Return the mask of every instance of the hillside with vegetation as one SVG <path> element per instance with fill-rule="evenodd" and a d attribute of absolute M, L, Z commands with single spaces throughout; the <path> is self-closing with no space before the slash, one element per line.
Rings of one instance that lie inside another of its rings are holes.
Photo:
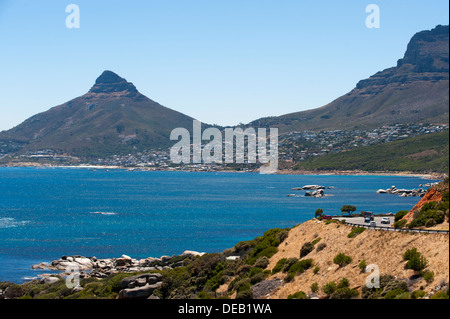
<path fill-rule="evenodd" d="M 405 171 L 420 173 L 427 173 L 431 172 L 448 173 L 449 167 L 449 131 L 442 132 L 407 138 L 388 143 L 355 148 L 357 149 L 335 153 L 308 159 L 295 165 L 294 170 L 328 171 L 337 170 L 345 171 L 348 170 L 358 170 L 374 172 L 382 172 Z"/>

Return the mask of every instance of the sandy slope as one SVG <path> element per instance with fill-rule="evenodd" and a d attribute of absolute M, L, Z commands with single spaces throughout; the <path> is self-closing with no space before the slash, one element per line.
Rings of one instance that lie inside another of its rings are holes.
<path fill-rule="evenodd" d="M 295 281 L 285 284 L 269 298 L 286 298 L 290 294 L 300 291 L 311 293 L 310 284 L 317 283 L 321 287 L 328 282 L 333 280 L 337 282 L 344 277 L 348 278 L 352 289 L 364 285 L 369 274 L 360 272 L 358 265 L 361 260 L 365 259 L 368 264 L 377 264 L 381 274 L 391 274 L 403 279 L 408 279 L 415 273 L 411 270 L 406 270 L 402 254 L 409 248 L 416 247 L 429 261 L 429 269 L 435 273 L 435 280 L 429 285 L 421 278 L 411 286 L 414 290 L 423 285 L 428 292 L 434 289 L 442 280 L 449 281 L 449 234 L 431 234 L 403 233 L 374 230 L 367 230 L 353 238 L 346 237 L 352 231 L 350 226 L 334 223 L 327 225 L 323 222 L 310 220 L 290 230 L 289 236 L 279 247 L 279 251 L 271 258 L 268 268 L 272 269 L 281 258 L 299 257 L 300 249 L 304 243 L 312 241 L 318 237 L 322 238 L 315 246 L 325 242 L 326 248 L 319 252 L 315 250 L 303 258 L 312 258 L 316 266 L 320 266 L 320 271 L 316 274 L 312 273 L 314 267 L 295 277 Z M 339 269 L 333 262 L 333 259 L 340 251 L 353 258 L 352 264 Z M 269 278 L 284 278 L 286 274 L 278 273 Z M 323 294 L 320 289 L 319 296 Z"/>

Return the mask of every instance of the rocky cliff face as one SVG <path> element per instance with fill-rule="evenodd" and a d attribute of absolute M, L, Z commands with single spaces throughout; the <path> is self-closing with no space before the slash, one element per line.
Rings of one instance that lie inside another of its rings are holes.
<path fill-rule="evenodd" d="M 131 83 L 126 81 L 125 79 L 110 71 L 104 71 L 97 79 L 94 85 L 88 93 L 100 93 L 109 94 L 115 92 L 122 92 L 126 96 L 136 96 L 138 92 L 135 86 Z"/>
<path fill-rule="evenodd" d="M 444 192 L 448 192 L 449 189 L 448 178 L 440 183 L 429 188 L 425 194 L 421 199 L 401 220 L 406 220 L 406 225 L 412 222 L 414 218 L 414 213 L 421 210 L 421 209 L 426 203 L 433 202 L 437 202 L 439 203 L 443 201 Z"/>
<path fill-rule="evenodd" d="M 449 26 L 438 26 L 430 31 L 422 31 L 413 36 L 408 45 L 404 57 L 398 61 L 396 66 L 377 73 L 369 78 L 361 81 L 357 84 L 356 89 L 370 89 L 370 87 L 380 88 L 378 86 L 395 86 L 400 87 L 408 83 L 424 81 L 436 82 L 449 79 L 449 51 L 448 47 L 449 39 Z"/>

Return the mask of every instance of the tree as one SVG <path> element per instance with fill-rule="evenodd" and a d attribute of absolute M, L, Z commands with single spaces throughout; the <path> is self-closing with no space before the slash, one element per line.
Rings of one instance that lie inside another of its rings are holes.
<path fill-rule="evenodd" d="M 343 205 L 341 208 L 341 212 L 343 213 L 345 212 L 349 214 L 351 216 L 354 211 L 356 211 L 356 207 L 352 205 Z"/>
<path fill-rule="evenodd" d="M 315 212 L 315 218 L 321 217 L 323 214 L 323 209 L 317 209 Z"/>

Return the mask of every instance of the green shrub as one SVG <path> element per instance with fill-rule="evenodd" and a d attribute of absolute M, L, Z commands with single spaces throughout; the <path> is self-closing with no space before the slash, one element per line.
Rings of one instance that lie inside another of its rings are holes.
<path fill-rule="evenodd" d="M 346 278 L 342 278 L 338 285 L 337 286 L 338 289 L 343 288 L 348 288 L 350 284 L 348 279 Z"/>
<path fill-rule="evenodd" d="M 428 219 L 425 223 L 425 227 L 428 228 L 435 226 L 437 224 L 435 220 L 432 218 L 430 219 Z"/>
<path fill-rule="evenodd" d="M 419 299 L 425 297 L 426 293 L 425 291 L 421 290 L 417 290 L 411 293 L 411 299 Z"/>
<path fill-rule="evenodd" d="M 349 238 L 353 238 L 359 234 L 365 231 L 365 228 L 363 227 L 357 227 L 353 228 L 351 232 L 346 236 Z"/>
<path fill-rule="evenodd" d="M 310 287 L 312 292 L 315 293 L 319 290 L 319 288 L 318 283 L 313 283 Z"/>
<path fill-rule="evenodd" d="M 248 275 L 250 278 L 257 274 L 262 273 L 263 271 L 263 269 L 257 267 L 253 267 L 250 271 Z"/>
<path fill-rule="evenodd" d="M 407 249 L 403 255 L 403 260 L 405 261 L 409 261 L 413 256 L 420 255 L 420 254 L 417 250 L 417 248 L 413 247 L 415 248 Z"/>
<path fill-rule="evenodd" d="M 261 256 L 263 257 L 258 258 L 253 266 L 258 268 L 265 269 L 269 264 L 269 258 L 265 256 Z"/>
<path fill-rule="evenodd" d="M 340 288 L 338 289 L 330 295 L 330 299 L 349 299 L 354 298 L 359 296 L 359 292 L 356 290 L 351 289 L 347 287 L 343 287 L 345 288 Z"/>
<path fill-rule="evenodd" d="M 242 300 L 249 299 L 253 299 L 253 293 L 251 289 L 249 289 L 247 290 L 238 292 L 236 296 L 236 299 L 240 299 Z"/>
<path fill-rule="evenodd" d="M 323 214 L 323 209 L 317 209 L 315 212 L 315 218 L 321 217 Z"/>
<path fill-rule="evenodd" d="M 300 258 L 304 257 L 314 250 L 314 245 L 312 243 L 308 242 L 304 244 L 303 245 L 300 251 Z"/>
<path fill-rule="evenodd" d="M 351 257 L 346 255 L 343 253 L 339 253 L 338 256 L 337 254 L 333 260 L 333 262 L 338 265 L 340 266 L 338 267 L 343 267 L 351 263 L 352 262 L 352 258 Z"/>
<path fill-rule="evenodd" d="M 299 259 L 294 257 L 287 259 L 285 263 L 284 262 L 283 272 L 285 272 L 285 273 L 289 271 L 291 267 L 299 261 Z"/>
<path fill-rule="evenodd" d="M 307 294 L 302 291 L 300 291 L 290 295 L 286 298 L 289 299 L 308 299 Z"/>
<path fill-rule="evenodd" d="M 409 213 L 409 211 L 404 210 L 397 212 L 395 215 L 394 220 L 395 222 L 399 221 L 405 216 Z"/>
<path fill-rule="evenodd" d="M 322 239 L 319 237 L 315 239 L 310 243 L 313 245 L 315 245 Z"/>
<path fill-rule="evenodd" d="M 286 258 L 281 258 L 283 259 L 280 259 L 272 270 L 272 274 L 275 274 L 279 272 L 283 269 L 285 264 L 287 260 Z"/>
<path fill-rule="evenodd" d="M 387 293 L 384 297 L 386 299 L 394 299 L 399 295 L 405 292 L 406 291 L 400 288 L 398 288 L 393 290 L 392 290 Z"/>
<path fill-rule="evenodd" d="M 265 280 L 266 276 L 265 274 L 261 272 L 262 273 L 258 273 L 254 275 L 250 278 L 250 282 L 252 286 L 253 285 L 260 282 Z"/>
<path fill-rule="evenodd" d="M 334 281 L 330 281 L 322 287 L 322 291 L 328 296 L 332 294 L 336 291 L 337 287 L 336 283 Z"/>
<path fill-rule="evenodd" d="M 313 271 L 314 274 L 316 274 L 320 271 L 320 267 L 318 266 L 316 266 Z"/>
<path fill-rule="evenodd" d="M 295 273 L 291 272 L 289 272 L 285 277 L 284 279 L 283 279 L 285 283 L 288 283 L 293 281 L 295 277 Z"/>
<path fill-rule="evenodd" d="M 407 222 L 406 220 L 401 220 L 394 222 L 393 227 L 398 229 L 400 228 L 404 228 Z"/>
<path fill-rule="evenodd" d="M 396 299 L 411 299 L 411 297 L 409 293 L 410 292 L 404 292 L 400 294 L 399 294 L 394 298 Z"/>
<path fill-rule="evenodd" d="M 297 262 L 290 267 L 288 271 L 290 273 L 298 274 L 302 273 L 306 270 L 310 268 L 313 264 L 313 260 L 311 259 L 304 259 L 306 260 L 301 260 Z"/>
<path fill-rule="evenodd" d="M 444 291 L 438 291 L 438 292 L 434 294 L 431 298 L 432 299 L 449 299 L 449 295 Z"/>
<path fill-rule="evenodd" d="M 267 231 L 260 237 L 258 237 L 251 241 L 246 243 L 240 243 L 238 248 L 235 245 L 235 250 L 241 250 L 244 246 L 249 250 L 251 250 L 249 258 L 247 260 L 247 264 L 253 265 L 259 258 L 264 256 L 268 258 L 272 257 L 278 250 L 277 248 L 282 241 L 287 238 L 288 234 L 288 229 L 283 229 L 275 228 Z"/>
<path fill-rule="evenodd" d="M 434 272 L 430 271 L 426 271 L 423 275 L 424 280 L 429 284 L 433 282 L 435 277 L 435 276 Z"/>
<path fill-rule="evenodd" d="M 367 268 L 367 264 L 365 259 L 361 261 L 358 265 L 359 269 L 360 267 L 361 272 L 365 272 L 366 268 Z"/>
<path fill-rule="evenodd" d="M 419 272 L 427 268 L 428 264 L 428 263 L 425 257 L 419 253 L 412 256 L 411 257 L 407 263 L 406 267 L 407 269 L 411 269 Z"/>

